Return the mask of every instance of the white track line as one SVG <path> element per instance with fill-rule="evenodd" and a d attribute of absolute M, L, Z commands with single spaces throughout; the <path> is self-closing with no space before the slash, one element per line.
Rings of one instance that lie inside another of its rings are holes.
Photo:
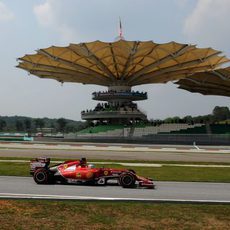
<path fill-rule="evenodd" d="M 109 151 L 107 150 L 114 151 L 131 152 L 135 151 L 144 152 L 171 152 L 193 152 L 200 153 L 198 152 L 207 153 L 225 153 L 230 154 L 230 150 L 226 149 L 218 149 L 214 150 L 204 149 L 198 149 L 196 148 L 190 149 L 170 148 L 163 148 L 165 147 L 159 148 L 143 147 L 139 146 L 139 147 L 135 146 L 133 147 L 125 148 L 122 146 L 110 145 L 112 146 L 103 146 L 97 145 L 99 146 L 93 145 L 81 145 L 75 146 L 71 145 L 59 144 L 53 145 L 45 144 L 28 143 L 30 144 L 18 143 L 0 143 L 0 148 L 10 148 L 15 149 L 13 148 L 28 149 L 34 149 L 32 148 L 41 149 L 52 149 L 69 150 L 67 149 L 76 150 L 83 150 L 104 151 Z"/>
<path fill-rule="evenodd" d="M 162 202 L 170 202 L 183 203 L 187 202 L 196 203 L 223 203 L 230 204 L 230 200 L 210 200 L 182 199 L 168 199 L 146 198 L 129 198 L 103 197 L 83 196 L 71 196 L 55 195 L 51 195 L 31 194 L 23 194 L 5 193 L 0 193 L 0 198 L 4 199 L 8 198 L 9 199 L 49 199 L 54 200 L 52 199 L 69 200 L 91 200 L 110 201 L 143 201 Z"/>

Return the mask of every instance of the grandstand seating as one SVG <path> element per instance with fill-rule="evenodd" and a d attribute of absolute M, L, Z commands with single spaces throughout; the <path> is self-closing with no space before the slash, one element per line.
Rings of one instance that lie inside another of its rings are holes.
<path fill-rule="evenodd" d="M 95 134 L 105 132 L 112 130 L 119 129 L 123 129 L 123 125 L 97 125 L 99 126 L 89 127 L 78 132 L 78 134 Z"/>
<path fill-rule="evenodd" d="M 209 125 L 204 125 L 200 126 L 192 127 L 189 128 L 184 130 L 173 131 L 170 133 L 175 134 L 208 134 L 230 134 L 230 124 L 213 124 Z M 207 133 L 207 128 L 210 131 L 208 132 Z"/>
<path fill-rule="evenodd" d="M 230 134 L 230 124 L 212 124 L 211 126 L 210 124 L 211 133 L 214 134 Z"/>
<path fill-rule="evenodd" d="M 197 124 L 193 125 L 174 123 L 176 124 L 162 124 L 158 126 L 148 126 L 144 128 L 135 128 L 134 135 L 132 136 L 141 136 L 151 134 L 157 134 L 172 133 L 174 130 L 174 132 L 188 129 L 189 128 L 199 127 L 203 125 L 201 124 Z"/>
<path fill-rule="evenodd" d="M 186 129 L 176 130 L 171 131 L 170 133 L 173 134 L 207 134 L 207 130 L 205 125 L 201 125 L 197 126 L 191 126 Z"/>
<path fill-rule="evenodd" d="M 175 133 L 179 134 L 200 133 L 206 133 L 206 129 L 204 124 L 196 124 L 192 125 L 186 124 L 162 124 L 158 126 L 147 126 L 141 125 L 133 127 L 125 127 L 121 125 L 102 125 L 88 128 L 77 133 L 77 136 L 92 137 L 109 136 L 122 136 L 126 137 L 130 136 L 139 137 L 146 135 L 153 134 Z"/>
<path fill-rule="evenodd" d="M 93 137 L 110 136 L 124 136 L 124 131 L 123 127 L 116 127 L 118 128 L 113 127 L 112 130 L 110 125 L 109 127 L 100 129 L 99 128 L 97 129 L 91 129 L 91 132 L 80 132 L 82 133 L 78 132 L 77 135 L 79 137 Z M 95 128 L 94 126 L 93 128 Z"/>

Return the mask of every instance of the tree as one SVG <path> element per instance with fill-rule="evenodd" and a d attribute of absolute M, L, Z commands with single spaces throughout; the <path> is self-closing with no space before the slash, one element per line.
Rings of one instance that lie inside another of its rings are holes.
<path fill-rule="evenodd" d="M 24 131 L 24 126 L 22 121 L 18 120 L 16 120 L 16 130 L 19 131 Z"/>
<path fill-rule="evenodd" d="M 3 130 L 7 125 L 5 120 L 0 119 L 0 131 L 4 131 Z"/>
<path fill-rule="evenodd" d="M 67 123 L 67 121 L 63 118 L 59 118 L 57 121 L 58 126 L 58 130 L 63 133 L 64 133 L 65 127 Z"/>
<path fill-rule="evenodd" d="M 31 120 L 29 119 L 25 119 L 27 120 L 24 120 L 25 129 L 28 131 L 31 130 Z"/>
<path fill-rule="evenodd" d="M 197 117 L 193 117 L 194 123 L 203 123 L 203 116 L 195 116 Z"/>
<path fill-rule="evenodd" d="M 45 123 L 43 119 L 38 118 L 36 119 L 35 120 L 35 125 L 36 129 L 40 128 L 40 131 L 45 125 Z"/>
<path fill-rule="evenodd" d="M 164 118 L 164 123 L 173 123 L 173 118 L 169 117 L 165 119 Z"/>
<path fill-rule="evenodd" d="M 192 116 L 188 115 L 186 116 L 182 119 L 186 122 L 184 123 L 191 124 L 193 123 L 193 119 Z"/>
<path fill-rule="evenodd" d="M 212 124 L 213 123 L 213 119 L 214 119 L 212 115 L 208 114 L 210 115 L 206 115 L 202 116 L 204 121 L 204 123 L 208 124 Z"/>
<path fill-rule="evenodd" d="M 213 110 L 213 114 L 215 122 L 216 121 L 221 121 L 226 120 L 230 118 L 230 111 L 228 107 L 222 107 L 216 106 Z"/>
<path fill-rule="evenodd" d="M 68 123 L 65 128 L 65 129 L 67 133 L 74 132 L 76 131 L 74 124 L 70 123 Z"/>
<path fill-rule="evenodd" d="M 179 123 L 180 119 L 180 117 L 176 116 L 172 118 L 172 122 L 175 123 Z"/>

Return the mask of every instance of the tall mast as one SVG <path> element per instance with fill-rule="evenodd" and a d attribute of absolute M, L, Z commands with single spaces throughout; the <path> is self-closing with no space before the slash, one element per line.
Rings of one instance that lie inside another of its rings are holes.
<path fill-rule="evenodd" d="M 123 35 L 122 26 L 121 19 L 119 16 L 119 38 L 122 39 L 123 39 Z"/>

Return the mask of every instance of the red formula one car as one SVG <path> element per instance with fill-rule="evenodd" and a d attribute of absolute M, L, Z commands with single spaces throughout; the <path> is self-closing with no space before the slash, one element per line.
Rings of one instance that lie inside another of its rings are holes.
<path fill-rule="evenodd" d="M 125 188 L 142 187 L 151 188 L 155 187 L 152 179 L 139 176 L 132 170 L 124 169 L 102 168 L 95 168 L 93 164 L 87 164 L 85 157 L 80 160 L 74 160 L 66 161 L 57 165 L 49 167 L 50 162 L 50 158 L 37 158 L 30 161 L 30 172 L 34 179 L 37 184 L 67 183 L 72 184 L 82 184 L 101 185 L 105 185 L 112 181 L 117 181 L 119 185 Z"/>

